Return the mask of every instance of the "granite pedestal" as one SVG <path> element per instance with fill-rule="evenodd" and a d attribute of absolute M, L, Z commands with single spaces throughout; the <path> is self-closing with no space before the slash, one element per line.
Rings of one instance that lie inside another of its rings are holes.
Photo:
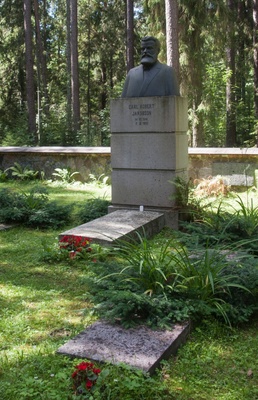
<path fill-rule="evenodd" d="M 112 205 L 109 212 L 121 208 L 138 208 L 143 205 L 145 210 L 164 212 L 171 217 L 166 219 L 167 225 L 173 225 L 171 219 L 175 202 L 175 186 L 173 182 L 177 176 L 187 179 L 188 153 L 187 122 L 187 99 L 177 96 L 168 96 L 166 97 L 148 97 L 116 99 L 111 101 L 111 155 L 112 177 Z"/>

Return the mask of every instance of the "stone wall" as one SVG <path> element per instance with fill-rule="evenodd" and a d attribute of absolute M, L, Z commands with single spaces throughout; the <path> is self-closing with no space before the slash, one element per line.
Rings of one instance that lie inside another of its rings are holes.
<path fill-rule="evenodd" d="M 188 148 L 189 158 L 189 166 L 188 170 L 189 176 L 193 179 L 199 179 L 221 175 L 226 178 L 229 184 L 234 187 L 251 186 L 255 185 L 255 171 L 258 170 L 258 148 Z"/>
<path fill-rule="evenodd" d="M 102 174 L 110 176 L 111 174 L 111 166 L 110 147 L 4 147 L 0 148 L 0 169 L 4 170 L 14 165 L 15 161 L 23 167 L 28 167 L 36 171 L 43 171 L 45 178 L 50 179 L 55 168 L 70 168 L 72 172 L 78 171 L 80 175 L 76 175 L 76 179 L 85 182 L 89 179 L 89 174 L 93 174 L 97 178 Z"/>
<path fill-rule="evenodd" d="M 44 171 L 46 178 L 50 178 L 55 168 L 65 168 L 70 167 L 72 172 L 77 171 L 81 173 L 77 178 L 84 182 L 88 180 L 90 173 L 97 177 L 102 174 L 106 175 L 110 175 L 111 171 L 111 151 L 109 147 L 8 147 L 0 147 L 0 169 L 4 170 L 12 166 L 16 162 L 24 167 L 27 166 L 34 170 Z M 189 177 L 196 179 L 206 178 L 212 176 L 223 175 L 232 186 L 251 186 L 255 184 L 254 180 L 255 170 L 258 170 L 258 148 L 188 148 L 189 160 L 189 165 L 188 169 Z"/>

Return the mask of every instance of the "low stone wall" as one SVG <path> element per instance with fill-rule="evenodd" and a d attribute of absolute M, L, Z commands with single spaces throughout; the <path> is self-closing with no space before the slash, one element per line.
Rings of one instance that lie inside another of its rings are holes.
<path fill-rule="evenodd" d="M 80 175 L 76 175 L 76 179 L 85 182 L 89 179 L 89 174 L 93 174 L 94 176 L 98 177 L 102 174 L 109 177 L 111 174 L 111 166 L 110 147 L 4 147 L 0 148 L 0 169 L 4 170 L 14 165 L 15 162 L 19 164 L 23 167 L 28 167 L 36 171 L 44 172 L 44 176 L 48 179 L 52 178 L 52 174 L 56 168 L 70 168 L 72 172 L 78 171 Z"/>
<path fill-rule="evenodd" d="M 189 162 L 188 175 L 193 179 L 200 179 L 220 175 L 224 177 L 231 186 L 241 187 L 244 186 L 251 186 L 256 185 L 255 178 L 255 171 L 258 170 L 258 148 L 189 148 L 188 152 L 189 154 Z"/>
<path fill-rule="evenodd" d="M 89 178 L 89 173 L 97 177 L 102 174 L 110 176 L 111 170 L 111 152 L 110 147 L 4 147 L 0 148 L 0 169 L 4 170 L 17 163 L 24 167 L 26 166 L 34 170 L 43 171 L 47 179 L 51 178 L 55 168 L 65 168 L 70 167 L 72 172 L 77 171 L 81 174 L 75 177 L 85 183 Z M 232 186 L 253 186 L 255 183 L 255 170 L 258 170 L 258 148 L 188 148 L 188 155 L 189 159 L 188 174 L 193 179 L 200 179 L 220 175 L 224 176 Z"/>

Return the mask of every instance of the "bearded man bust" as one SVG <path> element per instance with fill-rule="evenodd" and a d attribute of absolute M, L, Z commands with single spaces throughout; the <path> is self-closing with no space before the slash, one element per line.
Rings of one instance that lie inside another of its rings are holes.
<path fill-rule="evenodd" d="M 165 64 L 160 63 L 158 60 L 158 55 L 160 51 L 160 44 L 157 38 L 148 35 L 141 40 L 141 65 L 131 69 L 128 74 L 125 81 L 121 98 L 134 97 L 163 96 L 179 96 L 180 94 L 175 72 L 173 68 Z"/>

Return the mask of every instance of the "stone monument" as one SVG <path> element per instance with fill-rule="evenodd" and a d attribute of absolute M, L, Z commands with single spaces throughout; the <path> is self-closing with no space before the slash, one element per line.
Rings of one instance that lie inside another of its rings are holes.
<path fill-rule="evenodd" d="M 187 128 L 187 101 L 179 96 L 178 88 L 173 69 L 158 62 L 159 43 L 154 37 L 147 37 L 142 40 L 142 65 L 130 71 L 126 80 L 122 98 L 111 101 L 111 129 L 112 197 L 112 205 L 109 210 L 112 213 L 93 221 L 93 227 L 87 223 L 77 228 L 77 234 L 82 236 L 93 237 L 88 235 L 90 227 L 94 232 L 98 226 L 105 237 L 105 224 L 108 220 L 109 232 L 106 236 L 111 236 L 112 242 L 116 235 L 128 227 L 132 229 L 132 222 L 137 222 L 139 227 L 145 227 L 143 219 L 156 224 L 159 231 L 164 225 L 164 218 L 167 226 L 176 227 L 177 219 L 173 207 L 174 201 L 171 196 L 175 190 L 172 182 L 177 176 L 186 174 L 188 149 L 186 132 Z M 190 328 L 189 324 L 178 325 L 171 331 L 154 331 L 143 326 L 138 329 L 125 330 L 118 326 L 106 324 L 105 321 L 99 321 L 88 328 L 83 332 L 63 346 L 59 348 L 58 353 L 80 358 L 85 357 L 95 360 L 114 363 L 123 362 L 151 373 L 159 366 L 161 359 L 166 358 L 178 348 L 181 343 L 185 340 Z M 104 240 L 102 235 L 98 240 Z"/>
<path fill-rule="evenodd" d="M 177 214 L 173 207 L 175 203 L 175 186 L 173 182 L 177 176 L 187 179 L 188 153 L 187 122 L 187 99 L 180 97 L 174 70 L 170 67 L 159 62 L 157 58 L 159 51 L 159 42 L 154 37 L 147 37 L 142 40 L 141 65 L 128 72 L 121 98 L 111 100 L 111 154 L 112 176 L 112 204 L 109 209 L 109 213 L 118 209 L 134 209 L 164 212 L 167 226 L 177 228 Z"/>

